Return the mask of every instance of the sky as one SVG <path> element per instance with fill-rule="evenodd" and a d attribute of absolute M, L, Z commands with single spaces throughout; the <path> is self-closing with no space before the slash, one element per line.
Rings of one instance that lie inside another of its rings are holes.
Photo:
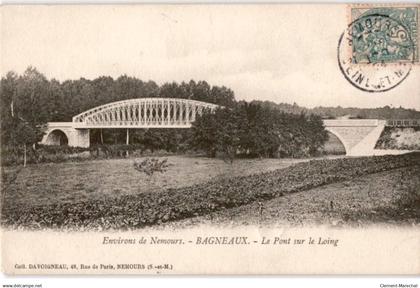
<path fill-rule="evenodd" d="M 294 103 L 307 107 L 321 106 L 372 107 L 390 106 L 420 109 L 420 65 L 415 65 L 407 79 L 394 89 L 381 93 L 370 93 L 361 91 L 352 86 L 340 72 L 337 62 L 337 46 L 339 37 L 346 27 L 348 14 L 345 5 L 160 5 L 48 6 L 3 6 L 1 16 L 1 73 L 3 77 L 9 70 L 21 73 L 31 64 L 50 79 L 54 78 L 60 80 L 85 78 L 92 79 L 103 75 L 117 77 L 124 74 L 137 77 L 145 81 L 152 80 L 160 84 L 174 81 L 205 80 L 211 85 L 225 85 L 233 90 L 238 100 L 268 100 L 276 102 Z"/>

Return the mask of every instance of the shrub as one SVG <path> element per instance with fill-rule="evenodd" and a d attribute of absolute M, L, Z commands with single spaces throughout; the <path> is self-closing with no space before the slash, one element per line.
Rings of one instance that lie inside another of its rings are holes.
<path fill-rule="evenodd" d="M 87 148 L 64 146 L 58 146 L 38 145 L 37 149 L 30 148 L 27 152 L 27 162 L 31 164 L 38 163 L 55 163 L 69 161 L 79 161 L 91 159 L 112 158 L 117 158 L 126 157 L 130 155 L 139 156 L 144 151 L 144 147 L 141 145 L 125 145 L 117 144 L 115 145 L 95 145 Z M 23 159 L 23 152 L 16 148 L 10 147 L 2 147 L 1 152 L 1 162 L 2 166 L 18 165 L 22 163 Z"/>
<path fill-rule="evenodd" d="M 170 165 L 166 162 L 168 161 L 166 158 L 162 160 L 160 160 L 157 158 L 147 158 L 142 161 L 135 160 L 133 164 L 134 168 L 138 171 L 144 173 L 148 176 L 152 176 L 155 172 L 164 173 Z"/>
<path fill-rule="evenodd" d="M 412 150 L 420 150 L 420 127 L 385 127 L 385 128 L 376 144 L 376 149 L 389 149 Z"/>

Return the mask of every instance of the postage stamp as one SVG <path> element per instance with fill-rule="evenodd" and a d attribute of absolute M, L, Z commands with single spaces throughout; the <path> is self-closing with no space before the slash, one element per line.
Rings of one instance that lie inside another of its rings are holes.
<path fill-rule="evenodd" d="M 353 44 L 352 48 L 353 58 L 353 63 L 386 63 L 419 62 L 418 43 L 418 7 L 376 7 L 372 8 L 360 7 L 351 7 L 352 38 Z"/>
<path fill-rule="evenodd" d="M 386 92 L 398 86 L 408 77 L 413 65 L 419 64 L 419 36 L 418 32 L 419 22 L 418 14 L 419 10 L 419 5 L 405 6 L 398 6 L 386 5 L 374 6 L 366 4 L 348 6 L 348 25 L 339 39 L 337 55 L 339 67 L 345 78 L 355 87 L 366 92 Z"/>

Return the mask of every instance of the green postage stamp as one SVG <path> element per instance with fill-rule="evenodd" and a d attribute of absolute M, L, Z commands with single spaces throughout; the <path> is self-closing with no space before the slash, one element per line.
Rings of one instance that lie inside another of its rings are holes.
<path fill-rule="evenodd" d="M 352 59 L 354 64 L 371 63 L 396 63 L 409 62 L 413 63 L 419 61 L 418 40 L 418 22 L 419 6 L 414 6 L 380 7 L 361 6 L 351 7 L 351 32 L 352 42 Z"/>
<path fill-rule="evenodd" d="M 366 92 L 385 92 L 395 88 L 407 78 L 415 65 L 419 64 L 419 16 L 420 4 L 400 4 L 396 5 L 386 4 L 356 4 L 348 6 L 348 11 L 347 27 L 339 39 L 337 53 L 339 67 L 345 78 L 356 88 Z"/>

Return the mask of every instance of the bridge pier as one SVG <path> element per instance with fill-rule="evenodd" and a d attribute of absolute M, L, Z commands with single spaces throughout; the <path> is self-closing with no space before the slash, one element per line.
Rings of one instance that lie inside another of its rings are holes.
<path fill-rule="evenodd" d="M 74 129 L 74 131 L 72 131 L 69 141 L 69 146 L 76 147 L 88 148 L 90 145 L 90 130 L 88 129 Z"/>
<path fill-rule="evenodd" d="M 375 147 L 377 142 L 380 137 L 381 134 L 385 127 L 385 121 L 378 121 L 378 125 L 372 129 L 369 133 L 354 145 L 353 145 L 351 149 L 347 154 L 349 156 L 370 156 L 375 155 Z"/>

